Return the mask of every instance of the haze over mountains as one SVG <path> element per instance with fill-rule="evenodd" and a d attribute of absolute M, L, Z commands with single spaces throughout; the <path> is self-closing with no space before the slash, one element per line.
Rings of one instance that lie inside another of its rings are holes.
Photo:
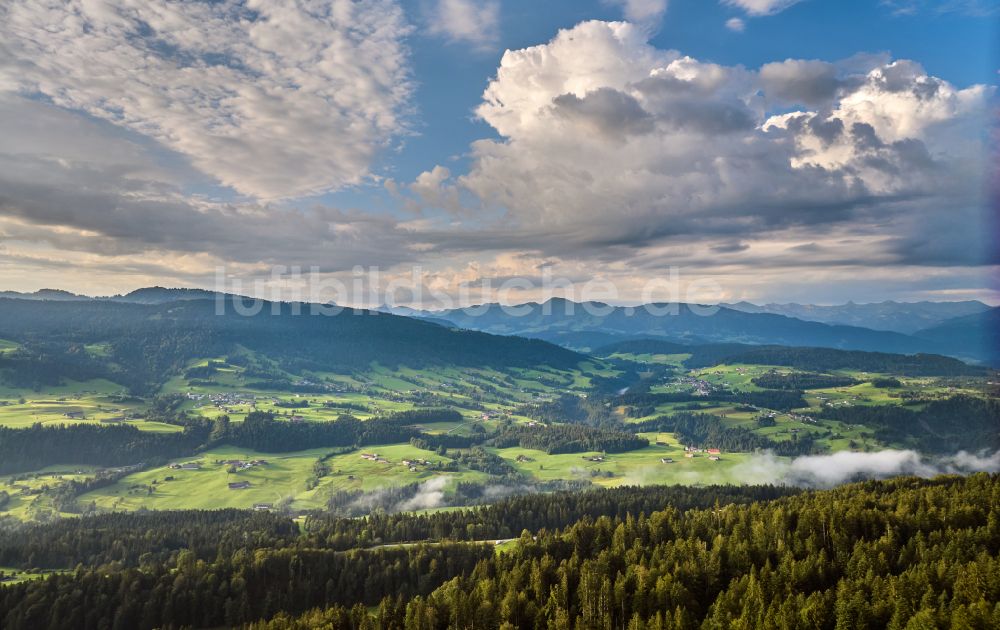
<path fill-rule="evenodd" d="M 994 362 L 996 358 L 991 345 L 979 343 L 990 323 L 982 319 L 997 310 L 978 302 L 960 303 L 953 310 L 948 303 L 885 303 L 877 305 L 883 321 L 895 321 L 900 326 L 918 333 L 911 334 L 844 324 L 819 322 L 771 312 L 752 312 L 721 305 L 707 314 L 704 306 L 680 304 L 672 311 L 668 305 L 654 305 L 656 310 L 639 307 L 616 307 L 596 302 L 580 304 L 558 298 L 542 303 L 529 303 L 512 308 L 492 303 L 468 309 L 436 311 L 395 310 L 394 312 L 446 322 L 451 325 L 497 334 L 533 337 L 585 351 L 622 340 L 649 337 L 690 344 L 709 343 L 737 343 L 824 347 L 909 354 L 918 353 L 937 353 L 974 361 Z M 951 326 L 925 336 L 921 334 L 920 321 L 934 321 L 938 326 L 946 322 Z M 817 314 L 832 309 L 824 317 L 837 320 L 836 307 L 811 307 Z M 840 312 L 847 318 L 853 311 L 858 318 L 865 309 L 853 309 L 847 304 Z M 943 316 L 951 310 L 964 314 L 954 320 Z M 952 345 L 960 337 L 963 343 Z"/>
<path fill-rule="evenodd" d="M 983 313 L 990 310 L 990 306 L 978 301 L 934 302 L 927 301 L 915 302 L 902 302 L 890 301 L 862 304 L 851 302 L 844 304 L 827 306 L 791 303 L 781 304 L 772 303 L 759 305 L 743 301 L 721 306 L 749 313 L 770 313 L 830 324 L 846 325 L 911 334 L 937 325 L 954 318 Z"/>
<path fill-rule="evenodd" d="M 829 306 L 793 304 L 768 304 L 760 306 L 747 302 L 720 305 L 712 308 L 696 305 L 655 305 L 651 308 L 613 306 L 597 302 L 578 303 L 555 297 L 544 303 L 529 302 L 515 307 L 487 304 L 465 309 L 423 310 L 402 307 L 376 309 L 443 325 L 500 335 L 536 338 L 579 351 L 587 351 L 626 339 L 659 338 L 687 344 L 732 343 L 808 346 L 908 354 L 927 353 L 947 355 L 970 361 L 998 364 L 996 331 L 1000 318 L 998 309 L 977 301 L 856 304 Z M 119 296 L 91 297 L 60 290 L 43 289 L 33 293 L 1 292 L 0 298 L 68 302 L 90 301 L 158 305 L 177 301 L 214 299 L 215 293 L 207 290 L 146 287 Z"/>

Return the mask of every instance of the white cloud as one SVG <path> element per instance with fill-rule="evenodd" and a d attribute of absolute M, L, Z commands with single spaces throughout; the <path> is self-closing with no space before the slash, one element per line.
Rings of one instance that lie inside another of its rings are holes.
<path fill-rule="evenodd" d="M 635 260 L 635 248 L 704 240 L 759 239 L 786 229 L 810 228 L 825 231 L 846 224 L 876 247 L 884 265 L 904 256 L 900 229 L 919 230 L 934 214 L 974 211 L 978 206 L 983 160 L 982 126 L 990 90 L 980 85 L 962 89 L 931 76 L 913 62 L 869 60 L 866 72 L 856 72 L 861 60 L 845 64 L 791 60 L 756 70 L 708 63 L 650 46 L 643 31 L 627 23 L 587 22 L 561 32 L 548 44 L 507 52 L 476 113 L 503 137 L 473 143 L 471 170 L 457 180 L 490 208 L 506 212 L 499 226 L 525 247 L 544 241 L 546 254 L 619 256 Z M 971 243 L 983 240 L 973 221 L 958 221 Z M 947 249 L 954 261 L 967 262 L 973 247 Z M 771 116 L 773 109 L 786 110 L 789 101 L 809 108 Z"/>
<path fill-rule="evenodd" d="M 428 12 L 428 31 L 433 35 L 439 35 L 451 40 L 470 43 L 475 47 L 485 48 L 495 43 L 499 36 L 500 0 L 435 0 Z"/>
<path fill-rule="evenodd" d="M 260 0 L 211 2 L 169 2 L 165 0 L 98 0 L 70 4 L 57 0 L 13 0 L 0 6 L 0 38 L 5 52 L 0 62 L 0 90 L 42 95 L 61 107 L 82 111 L 147 136 L 186 156 L 196 168 L 242 193 L 263 198 L 293 197 L 323 192 L 363 181 L 378 150 L 405 128 L 401 119 L 411 90 L 403 38 L 408 31 L 401 9 L 389 0 L 358 3 L 347 0 Z"/>
<path fill-rule="evenodd" d="M 738 17 L 734 17 L 727 20 L 725 24 L 726 28 L 734 32 L 743 32 L 745 29 L 745 21 Z"/>
<path fill-rule="evenodd" d="M 752 483 L 774 483 L 816 487 L 830 487 L 857 479 L 886 478 L 903 475 L 910 475 L 928 478 L 943 474 L 966 474 L 978 472 L 997 473 L 1000 469 L 1000 452 L 973 454 L 963 451 L 952 455 L 926 456 L 911 450 L 898 450 L 888 449 L 874 452 L 859 452 L 843 451 L 827 455 L 814 455 L 797 457 L 792 459 L 778 458 L 769 453 L 755 455 L 734 467 L 732 477 Z"/>
<path fill-rule="evenodd" d="M 453 185 L 445 183 L 451 176 L 450 169 L 437 165 L 432 170 L 421 173 L 409 187 L 421 200 L 425 205 L 445 209 L 458 214 L 461 210 L 458 194 L 458 190 Z"/>
<path fill-rule="evenodd" d="M 722 0 L 724 4 L 740 8 L 750 15 L 757 16 L 771 15 L 782 11 L 801 1 L 802 0 Z"/>
<path fill-rule="evenodd" d="M 191 266 L 182 261 L 198 260 L 202 274 L 209 273 L 215 264 L 222 262 L 249 266 L 274 264 L 321 265 L 327 268 L 348 269 L 353 265 L 389 265 L 414 259 L 413 243 L 418 241 L 406 226 L 389 217 L 342 210 L 318 205 L 302 209 L 254 202 L 229 202 L 184 193 L 182 185 L 199 184 L 184 167 L 164 162 L 143 138 L 108 123 L 49 104 L 0 94 L 0 212 L 1 254 L 29 265 L 43 257 L 54 263 L 86 260 L 88 265 L 125 272 L 140 261 L 147 269 L 157 265 L 169 277 Z"/>
<path fill-rule="evenodd" d="M 620 7 L 626 20 L 650 30 L 655 30 L 662 20 L 668 6 L 668 0 L 604 0 L 606 4 Z"/>
<path fill-rule="evenodd" d="M 884 5 L 897 15 L 911 15 L 923 12 L 940 13 L 956 13 L 978 17 L 987 17 L 997 15 L 1000 11 L 1000 5 L 994 0 L 881 0 L 880 4 Z"/>

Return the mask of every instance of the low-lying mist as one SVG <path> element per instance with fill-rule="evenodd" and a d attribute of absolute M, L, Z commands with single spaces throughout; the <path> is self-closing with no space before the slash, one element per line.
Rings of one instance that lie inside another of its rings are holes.
<path fill-rule="evenodd" d="M 879 479 L 904 475 L 931 477 L 942 474 L 968 474 L 976 472 L 1000 472 L 1000 452 L 975 454 L 962 451 L 951 455 L 937 456 L 925 455 L 912 450 L 887 449 L 875 452 L 859 452 L 843 451 L 827 455 L 814 455 L 791 458 L 778 457 L 769 452 L 754 455 L 747 461 L 731 468 L 732 477 L 740 483 L 752 484 L 765 483 L 825 488 L 847 482 L 865 479 Z"/>
<path fill-rule="evenodd" d="M 757 453 L 725 470 L 683 471 L 666 483 L 688 485 L 715 484 L 749 485 L 766 484 L 811 488 L 829 488 L 839 484 L 869 479 L 883 479 L 896 476 L 909 475 L 928 478 L 943 474 L 968 474 L 978 472 L 1000 473 L 1000 452 L 975 454 L 964 451 L 949 455 L 932 456 L 909 450 L 889 449 L 875 452 L 855 452 L 843 451 L 827 455 L 814 455 L 791 458 L 778 456 L 770 452 Z M 590 474 L 576 479 L 544 482 L 507 479 L 486 483 L 460 483 L 450 490 L 450 476 L 442 475 L 417 483 L 368 491 L 349 491 L 336 493 L 328 499 L 327 510 L 341 516 L 360 516 L 376 511 L 391 513 L 425 510 L 437 508 L 480 505 L 516 495 L 563 490 L 577 491 L 597 487 L 590 482 Z M 624 478 L 624 485 L 646 485 L 663 482 L 663 478 L 653 474 L 654 467 L 634 470 Z"/>

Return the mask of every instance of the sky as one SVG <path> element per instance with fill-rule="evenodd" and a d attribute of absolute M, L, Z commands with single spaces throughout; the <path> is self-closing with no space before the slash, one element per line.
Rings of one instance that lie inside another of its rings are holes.
<path fill-rule="evenodd" d="M 149 0 L 9 0 L 0 5 L 0 289 L 30 291 L 45 287 L 103 296 L 152 285 L 217 288 L 282 298 L 364 283 L 365 291 L 335 291 L 337 303 L 371 306 L 385 302 L 441 306 L 440 300 L 524 302 L 552 295 L 626 303 L 658 300 L 829 303 L 974 299 L 1000 304 L 995 156 L 1000 0 L 298 0 L 185 1 Z"/>

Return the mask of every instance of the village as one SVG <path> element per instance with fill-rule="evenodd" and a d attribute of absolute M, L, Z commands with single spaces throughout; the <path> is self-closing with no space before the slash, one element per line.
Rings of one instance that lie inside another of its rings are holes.
<path fill-rule="evenodd" d="M 433 464 L 429 460 L 414 458 L 412 459 L 402 459 L 400 463 L 404 466 L 407 467 L 410 472 L 418 472 L 418 466 L 427 466 Z M 359 456 L 364 460 L 384 464 L 391 464 L 391 461 L 377 453 L 363 453 Z"/>

